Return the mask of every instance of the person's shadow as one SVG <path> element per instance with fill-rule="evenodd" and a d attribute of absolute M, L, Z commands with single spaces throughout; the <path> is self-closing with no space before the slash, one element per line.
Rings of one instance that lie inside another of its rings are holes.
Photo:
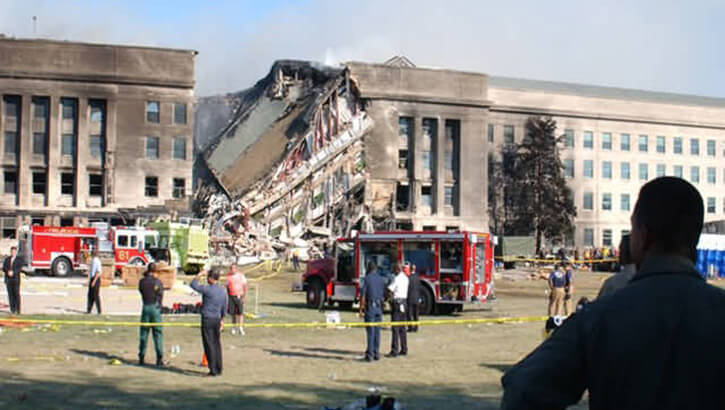
<path fill-rule="evenodd" d="M 101 351 L 93 351 L 77 349 L 71 349 L 71 351 L 78 354 L 102 359 L 107 361 L 116 360 L 120 361 L 122 364 L 127 365 L 137 366 L 159 371 L 163 371 L 181 375 L 192 376 L 203 376 L 207 374 L 206 372 L 197 371 L 184 369 L 167 365 L 162 367 L 158 367 L 152 364 L 140 366 L 136 360 L 130 360 L 120 356 L 114 355 Z"/>

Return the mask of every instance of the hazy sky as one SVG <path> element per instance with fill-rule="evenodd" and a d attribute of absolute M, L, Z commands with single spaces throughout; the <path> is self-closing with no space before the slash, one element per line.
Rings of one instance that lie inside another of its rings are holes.
<path fill-rule="evenodd" d="M 422 0 L 306 1 L 261 0 L 253 2 L 231 1 L 82 1 L 0 0 L 0 33 L 20 37 L 34 37 L 32 16 L 38 16 L 36 36 L 55 39 L 186 48 L 197 50 L 197 94 L 202 95 L 239 90 L 247 87 L 266 74 L 274 59 L 287 58 L 310 59 L 334 64 L 350 60 L 381 62 L 396 54 L 404 54 L 418 65 L 442 67 L 526 78 L 575 82 L 725 97 L 725 0 L 656 1 L 541 1 L 428 1 Z"/>

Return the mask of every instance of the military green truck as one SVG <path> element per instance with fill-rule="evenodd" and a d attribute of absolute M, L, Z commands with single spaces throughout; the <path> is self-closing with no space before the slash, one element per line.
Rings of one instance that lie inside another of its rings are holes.
<path fill-rule="evenodd" d="M 180 270 L 190 274 L 198 273 L 209 260 L 209 237 L 208 232 L 204 229 L 199 220 L 186 220 L 179 222 L 175 222 L 163 221 L 150 223 L 146 226 L 159 232 L 159 242 L 158 247 L 163 248 L 168 248 L 171 254 L 172 263 Z"/>
<path fill-rule="evenodd" d="M 513 268 L 516 262 L 520 260 L 524 260 L 535 256 L 535 248 L 536 242 L 534 236 L 505 236 L 501 237 L 498 237 L 498 242 L 494 254 L 497 261 L 503 261 L 504 267 L 506 269 Z"/>

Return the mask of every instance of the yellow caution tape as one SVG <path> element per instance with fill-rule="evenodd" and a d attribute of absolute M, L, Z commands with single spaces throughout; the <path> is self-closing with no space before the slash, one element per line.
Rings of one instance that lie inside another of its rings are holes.
<path fill-rule="evenodd" d="M 415 321 L 400 321 L 394 322 L 390 321 L 376 322 L 346 322 L 336 323 L 314 322 L 268 323 L 245 323 L 244 328 L 303 328 L 338 327 L 413 326 L 451 325 L 474 324 L 496 324 L 542 322 L 547 320 L 547 316 L 532 316 L 528 317 L 510 317 L 467 319 L 450 319 Z M 109 326 L 132 327 L 186 327 L 195 328 L 200 327 L 200 323 L 186 322 L 171 322 L 151 323 L 75 320 L 33 319 L 23 319 L 14 318 L 3 320 L 9 322 L 33 324 L 75 325 L 82 326 Z"/>
<path fill-rule="evenodd" d="M 493 259 L 505 262 L 525 262 L 548 263 L 561 263 L 561 259 L 557 258 L 551 259 L 542 259 L 519 257 L 496 257 Z M 616 262 L 619 260 L 616 258 L 601 258 L 599 259 L 591 259 L 569 260 L 565 260 L 564 263 L 580 264 L 589 263 L 599 263 Z"/>

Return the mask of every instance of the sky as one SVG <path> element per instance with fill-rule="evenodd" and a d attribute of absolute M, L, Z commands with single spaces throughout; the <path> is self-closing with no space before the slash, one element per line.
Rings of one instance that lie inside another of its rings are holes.
<path fill-rule="evenodd" d="M 0 34 L 18 37 L 169 47 L 198 50 L 196 62 L 197 96 L 237 91 L 249 87 L 265 75 L 275 59 L 309 59 L 335 65 L 345 61 L 383 62 L 394 55 L 404 55 L 417 65 L 480 72 L 494 75 L 601 85 L 721 97 L 725 97 L 725 0 L 655 1 L 531 0 L 489 1 L 429 0 L 301 1 L 275 0 L 241 1 L 146 1 L 0 0 Z M 34 29 L 32 17 L 38 16 Z"/>

